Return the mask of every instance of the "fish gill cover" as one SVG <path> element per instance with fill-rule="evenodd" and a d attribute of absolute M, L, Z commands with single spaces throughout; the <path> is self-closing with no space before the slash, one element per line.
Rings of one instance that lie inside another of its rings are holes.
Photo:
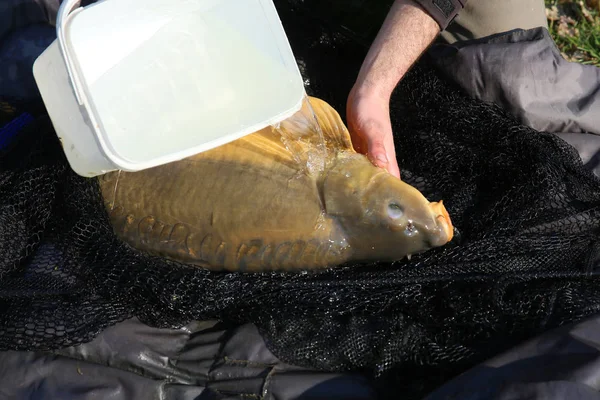
<path fill-rule="evenodd" d="M 115 238 L 95 180 L 79 177 L 70 170 L 49 120 L 40 104 L 22 104 L 11 98 L 12 107 L 0 106 L 1 127 L 26 111 L 35 118 L 12 137 L 11 150 L 0 158 L 0 343 L 0 349 L 47 350 L 87 342 L 106 327 L 135 315 L 150 326 L 177 327 L 193 319 L 221 319 L 229 323 L 250 322 L 257 324 L 274 354 L 287 363 L 334 371 L 362 371 L 380 385 L 383 394 L 419 397 L 480 361 L 538 333 L 600 311 L 599 271 L 600 181 L 583 167 L 575 150 L 557 137 L 521 126 L 499 108 L 470 99 L 446 81 L 423 59 L 398 87 L 391 106 L 402 176 L 432 200 L 443 199 L 458 231 L 451 244 L 397 263 L 348 266 L 318 273 L 284 273 L 239 274 L 210 272 L 139 253 Z M 277 3 L 311 95 L 325 99 L 343 114 L 346 97 L 366 50 L 322 21 L 317 23 L 299 6 Z"/>

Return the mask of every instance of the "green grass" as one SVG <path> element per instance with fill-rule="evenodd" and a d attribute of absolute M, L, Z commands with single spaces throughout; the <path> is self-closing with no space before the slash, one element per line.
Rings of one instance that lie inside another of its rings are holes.
<path fill-rule="evenodd" d="M 566 59 L 571 61 L 600 66 L 600 0 L 545 0 L 549 29 L 555 41 Z"/>

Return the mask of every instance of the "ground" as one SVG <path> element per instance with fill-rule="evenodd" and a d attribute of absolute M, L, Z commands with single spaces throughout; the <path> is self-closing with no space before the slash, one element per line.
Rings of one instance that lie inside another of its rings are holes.
<path fill-rule="evenodd" d="M 600 67 L 600 0 L 545 0 L 547 17 L 551 34 L 567 60 L 579 62 L 586 64 L 592 64 Z"/>

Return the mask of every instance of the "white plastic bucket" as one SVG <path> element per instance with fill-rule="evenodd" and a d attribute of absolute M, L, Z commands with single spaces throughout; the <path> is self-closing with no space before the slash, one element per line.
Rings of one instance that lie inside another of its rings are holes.
<path fill-rule="evenodd" d="M 285 119 L 300 109 L 305 94 L 301 75 L 272 0 L 102 0 L 84 8 L 79 8 L 79 1 L 65 0 L 60 7 L 57 23 L 57 38 L 35 61 L 33 71 L 40 93 L 72 169 L 81 176 L 91 177 L 115 170 L 136 171 L 182 159 L 226 143 Z"/>

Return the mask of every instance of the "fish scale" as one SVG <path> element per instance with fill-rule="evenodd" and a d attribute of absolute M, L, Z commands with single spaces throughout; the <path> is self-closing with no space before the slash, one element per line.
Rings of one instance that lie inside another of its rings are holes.
<path fill-rule="evenodd" d="M 271 270 L 295 270 L 325 268 L 338 265 L 353 259 L 400 257 L 426 249 L 436 240 L 418 235 L 409 238 L 402 232 L 409 219 L 423 220 L 424 234 L 441 235 L 440 245 L 452 237 L 447 231 L 449 220 L 415 189 L 371 164 L 365 156 L 357 154 L 352 147 L 349 133 L 335 110 L 322 100 L 310 98 L 311 110 L 306 103 L 299 114 L 283 122 L 279 128 L 268 127 L 232 142 L 179 161 L 137 172 L 111 172 L 98 178 L 113 229 L 119 238 L 138 250 L 209 269 L 248 272 Z M 315 148 L 317 141 L 310 137 L 318 126 L 328 146 L 327 153 Z M 386 206 L 389 201 L 406 202 L 405 215 L 398 220 L 397 204 L 392 215 Z M 313 109 L 319 124 L 307 124 L 303 119 Z M 307 168 L 307 164 L 320 154 L 328 154 L 328 158 Z M 289 138 L 302 138 L 291 143 Z"/>

